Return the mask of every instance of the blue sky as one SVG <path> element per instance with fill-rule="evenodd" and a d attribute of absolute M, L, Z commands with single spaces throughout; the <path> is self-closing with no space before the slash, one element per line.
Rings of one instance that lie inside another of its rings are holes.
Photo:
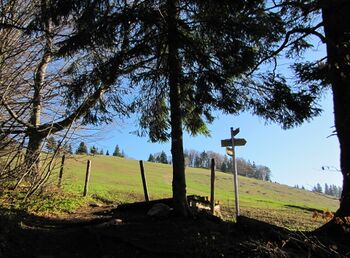
<path fill-rule="evenodd" d="M 283 130 L 276 124 L 268 124 L 261 118 L 245 113 L 238 116 L 221 115 L 209 126 L 212 136 L 208 137 L 201 136 L 193 137 L 185 134 L 184 141 L 185 149 L 194 149 L 199 151 L 210 150 L 225 154 L 225 149 L 220 146 L 220 141 L 230 137 L 230 126 L 241 128 L 238 137 L 247 139 L 247 146 L 237 148 L 237 156 L 252 161 L 257 164 L 269 166 L 272 172 L 272 181 L 293 186 L 298 184 L 310 189 L 317 183 L 324 183 L 340 185 L 342 181 L 341 173 L 334 171 L 322 171 L 321 166 L 333 166 L 339 169 L 339 148 L 337 136 L 328 137 L 333 133 L 334 120 L 331 94 L 327 93 L 319 103 L 324 110 L 322 114 L 311 121 L 293 129 Z M 95 135 L 87 140 L 88 145 L 94 145 L 112 153 L 117 143 L 127 156 L 136 159 L 147 160 L 149 154 L 159 152 L 163 150 L 170 156 L 170 143 L 161 144 L 150 143 L 146 137 L 139 137 L 131 133 L 136 128 L 137 122 L 131 119 L 123 122 L 116 122 L 112 125 L 97 129 Z"/>

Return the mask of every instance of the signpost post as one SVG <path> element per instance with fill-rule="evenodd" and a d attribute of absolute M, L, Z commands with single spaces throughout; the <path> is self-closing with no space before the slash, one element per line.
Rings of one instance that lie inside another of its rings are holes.
<path fill-rule="evenodd" d="M 232 165 L 233 170 L 234 182 L 235 202 L 236 210 L 236 220 L 239 215 L 240 217 L 239 201 L 238 184 L 237 167 L 235 151 L 235 147 L 238 146 L 243 146 L 246 144 L 246 140 L 242 138 L 235 138 L 235 136 L 240 132 L 239 128 L 238 128 L 234 130 L 232 126 L 231 129 L 231 137 L 232 138 L 228 139 L 221 140 L 221 147 L 226 147 L 226 153 L 230 156 L 232 156 L 232 160 L 233 166 Z"/>

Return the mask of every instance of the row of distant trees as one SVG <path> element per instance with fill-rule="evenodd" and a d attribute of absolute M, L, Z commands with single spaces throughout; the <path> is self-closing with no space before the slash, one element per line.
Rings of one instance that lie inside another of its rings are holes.
<path fill-rule="evenodd" d="M 187 167 L 202 168 L 209 168 L 211 159 L 215 159 L 216 168 L 223 172 L 227 172 L 231 173 L 233 167 L 232 159 L 225 155 L 211 151 L 204 151 L 200 152 L 196 150 L 184 150 L 185 158 L 185 164 Z M 253 162 L 248 161 L 242 158 L 236 158 L 238 174 L 244 176 L 258 179 L 266 181 L 271 181 L 271 170 L 266 166 L 261 165 L 257 165 Z M 150 154 L 148 160 L 149 162 L 153 162 L 167 164 L 171 164 L 171 158 L 168 158 L 165 152 L 164 151 L 154 154 Z"/>
<path fill-rule="evenodd" d="M 93 145 L 94 146 L 90 147 L 90 151 L 88 153 L 88 148 L 85 142 L 80 142 L 80 143 L 75 153 L 79 155 L 85 155 L 89 154 L 94 155 L 104 155 L 104 153 L 103 149 L 99 149 Z M 125 153 L 124 152 L 119 146 L 117 144 L 112 155 L 118 157 L 125 157 Z M 105 154 L 105 155 L 109 156 L 110 154 L 108 150 L 107 150 Z"/>
<path fill-rule="evenodd" d="M 326 182 L 323 189 L 320 183 L 318 183 L 314 186 L 313 186 L 311 190 L 312 192 L 321 193 L 339 198 L 341 197 L 342 190 L 343 190 L 341 186 L 337 186 L 332 184 L 328 185 Z M 294 188 L 305 190 L 306 190 L 304 186 L 295 185 Z"/>
<path fill-rule="evenodd" d="M 159 153 L 151 154 L 149 156 L 148 161 L 151 162 L 166 164 L 171 164 L 171 158 L 168 158 L 165 152 L 163 151 Z"/>
<path fill-rule="evenodd" d="M 49 137 L 47 140 L 46 146 L 46 150 L 50 153 L 54 153 L 56 151 L 67 154 L 73 154 L 73 150 L 71 144 L 67 143 L 61 146 L 59 144 L 55 139 L 54 137 Z M 103 148 L 99 149 L 95 146 L 94 145 L 89 148 L 86 143 L 82 141 L 80 143 L 75 151 L 75 154 L 81 155 L 85 155 L 89 154 L 94 155 L 105 155 L 109 156 L 110 154 L 108 150 L 104 152 Z M 119 146 L 117 144 L 112 155 L 118 157 L 125 157 L 125 153 L 124 152 Z"/>
<path fill-rule="evenodd" d="M 57 151 L 58 152 L 60 153 L 73 154 L 73 152 L 72 147 L 70 143 L 66 143 L 61 146 L 56 140 L 54 137 L 49 137 L 47 140 L 46 144 L 46 148 L 49 153 L 53 153 Z"/>
<path fill-rule="evenodd" d="M 322 189 L 322 187 L 318 182 L 312 189 L 313 192 L 323 193 L 327 195 L 334 196 L 340 198 L 342 191 L 342 187 L 334 185 L 333 184 L 329 185 L 326 183 Z"/>

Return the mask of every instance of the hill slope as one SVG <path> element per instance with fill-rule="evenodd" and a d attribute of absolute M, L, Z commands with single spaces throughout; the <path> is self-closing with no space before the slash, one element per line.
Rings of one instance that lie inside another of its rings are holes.
<path fill-rule="evenodd" d="M 312 219 L 313 211 L 334 210 L 338 207 L 338 202 L 335 198 L 270 182 L 266 182 L 244 177 L 239 177 L 239 187 L 241 214 L 293 229 L 311 229 L 319 226 L 326 221 L 322 218 Z M 88 159 L 92 160 L 89 194 L 118 203 L 123 203 L 143 200 L 143 191 L 138 161 L 109 156 L 74 156 L 66 160 L 63 182 L 65 190 L 80 193 L 83 189 L 86 167 L 86 163 Z M 150 199 L 171 197 L 172 169 L 170 165 L 146 162 L 144 164 Z M 234 199 L 232 175 L 224 173 L 216 172 L 215 199 L 222 203 L 222 211 L 224 218 L 229 220 L 234 218 Z M 206 169 L 186 168 L 187 182 L 187 193 L 205 196 L 210 196 L 210 171 Z M 51 180 L 57 180 L 54 176 Z"/>

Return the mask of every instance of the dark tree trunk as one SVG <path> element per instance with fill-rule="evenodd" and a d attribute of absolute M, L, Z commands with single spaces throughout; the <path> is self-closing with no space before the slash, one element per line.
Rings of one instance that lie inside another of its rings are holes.
<path fill-rule="evenodd" d="M 180 85 L 181 81 L 181 66 L 179 58 L 177 43 L 178 39 L 176 33 L 177 29 L 176 20 L 178 14 L 176 1 L 168 0 L 167 4 L 168 8 L 168 43 L 169 53 L 168 60 L 170 96 L 170 108 L 171 138 L 171 148 L 173 168 L 173 180 L 172 184 L 174 212 L 178 215 L 188 217 L 189 211 L 186 194 L 185 166 L 184 159 L 183 139 L 182 122 L 181 97 L 181 89 Z"/>
<path fill-rule="evenodd" d="M 45 136 L 42 135 L 36 132 L 36 130 L 34 130 L 28 133 L 28 135 L 29 139 L 25 157 L 25 163 L 27 167 L 30 171 L 28 172 L 33 176 L 37 176 L 40 172 L 40 156 L 42 144 L 45 137 Z"/>
<path fill-rule="evenodd" d="M 340 206 L 335 215 L 341 217 L 350 215 L 350 14 L 350 2 L 347 0 L 323 0 L 322 12 L 325 32 L 327 43 L 328 67 L 332 87 L 334 107 L 335 125 L 340 147 L 340 166 L 343 177 L 343 190 L 340 201 Z"/>

